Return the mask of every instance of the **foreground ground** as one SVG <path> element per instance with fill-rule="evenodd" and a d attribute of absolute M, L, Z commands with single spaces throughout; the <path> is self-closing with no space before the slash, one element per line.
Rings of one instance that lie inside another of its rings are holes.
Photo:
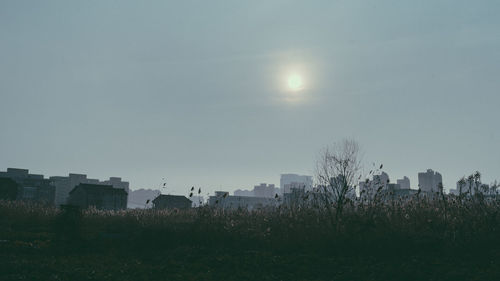
<path fill-rule="evenodd" d="M 188 212 L 129 211 L 120 213 L 91 211 L 74 213 L 38 206 L 29 206 L 0 202 L 0 280 L 500 280 L 499 213 L 498 202 L 479 205 L 461 205 L 453 209 L 449 205 L 444 216 L 442 210 L 430 203 L 413 206 L 409 204 L 393 209 L 382 207 L 354 210 L 335 226 L 328 224 L 329 217 L 318 211 L 271 210 L 259 213 L 237 212 L 222 212 L 211 209 L 192 210 Z"/>
<path fill-rule="evenodd" d="M 101 253 L 97 254 L 81 253 L 51 253 L 51 251 L 18 249 L 14 248 L 7 252 L 3 246 L 0 255 L 0 280 L 7 280 L 500 280 L 499 257 L 498 253 L 484 253 L 453 255 L 449 254 L 429 255 L 357 255 L 353 253 L 342 255 L 335 254 L 330 256 L 294 253 L 274 253 L 266 251 L 220 251 L 216 252 L 190 248 L 178 248 L 160 253 L 145 254 Z"/>

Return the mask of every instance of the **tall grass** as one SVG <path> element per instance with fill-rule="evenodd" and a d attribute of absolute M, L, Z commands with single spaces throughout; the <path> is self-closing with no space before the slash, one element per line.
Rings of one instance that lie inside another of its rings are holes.
<path fill-rule="evenodd" d="M 148 253 L 167 250 L 178 247 L 190 247 L 213 251 L 221 250 L 308 251 L 329 254 L 339 252 L 344 254 L 363 251 L 400 251 L 409 249 L 413 251 L 457 249 L 490 249 L 496 247 L 500 231 L 500 200 L 496 198 L 461 198 L 453 196 L 429 198 L 415 196 L 405 199 L 391 200 L 353 201 L 346 205 L 340 219 L 332 226 L 331 214 L 326 209 L 315 206 L 302 206 L 298 209 L 284 206 L 253 211 L 220 209 L 207 206 L 188 210 L 141 210 L 105 211 L 87 209 L 76 215 L 67 213 L 53 207 L 23 202 L 0 201 L 0 240 L 25 242 L 42 241 L 47 248 L 76 248 L 82 251 L 128 251 Z"/>

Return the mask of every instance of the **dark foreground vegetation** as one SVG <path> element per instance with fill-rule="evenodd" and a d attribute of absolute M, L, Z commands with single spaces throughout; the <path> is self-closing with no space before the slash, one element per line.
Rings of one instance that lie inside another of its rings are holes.
<path fill-rule="evenodd" d="M 118 212 L 63 210 L 20 202 L 0 201 L 0 280 L 500 280 L 500 212 L 500 200 L 493 198 L 470 198 L 444 197 L 433 200 L 415 197 L 406 201 L 355 202 L 346 205 L 340 218 L 335 218 L 332 210 L 308 207 L 280 208 L 250 212 L 241 210 L 230 211 L 205 207 L 183 211 L 130 210 Z"/>

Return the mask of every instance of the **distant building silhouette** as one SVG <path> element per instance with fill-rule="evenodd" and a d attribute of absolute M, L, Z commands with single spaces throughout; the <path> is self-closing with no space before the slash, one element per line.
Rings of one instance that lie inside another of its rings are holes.
<path fill-rule="evenodd" d="M 401 189 L 410 189 L 410 181 L 408 177 L 404 176 L 403 179 L 397 179 L 397 184 L 399 184 Z"/>
<path fill-rule="evenodd" d="M 359 181 L 360 196 L 369 198 L 373 197 L 376 193 L 384 190 L 388 190 L 389 185 L 390 181 L 388 174 L 382 171 L 380 175 L 373 175 L 371 180 Z"/>
<path fill-rule="evenodd" d="M 21 200 L 30 200 L 50 204 L 54 204 L 55 198 L 55 188 L 48 179 L 45 179 L 43 175 L 34 174 L 30 174 L 28 169 L 8 168 L 6 172 L 0 172 L 0 178 L 8 178 L 12 180 L 17 184 L 18 188 L 16 196 L 16 199 Z"/>
<path fill-rule="evenodd" d="M 242 196 L 253 197 L 255 196 L 254 191 L 255 190 L 242 190 L 238 189 L 233 192 L 234 196 Z"/>
<path fill-rule="evenodd" d="M 94 207 L 101 210 L 119 210 L 126 209 L 127 205 L 127 193 L 124 189 L 114 188 L 110 185 L 92 184 L 85 184 L 81 183 L 71 190 L 68 200 L 68 205 L 78 206 L 82 208 Z"/>
<path fill-rule="evenodd" d="M 67 203 L 70 191 L 71 191 L 78 185 L 83 183 L 87 184 L 108 185 L 116 188 L 125 190 L 128 195 L 129 189 L 129 183 L 123 181 L 118 177 L 112 177 L 108 180 L 102 182 L 97 179 L 93 179 L 87 178 L 87 175 L 81 174 L 70 173 L 67 177 L 61 176 L 56 176 L 50 177 L 50 180 L 55 187 L 56 188 L 55 203 L 58 206 Z"/>
<path fill-rule="evenodd" d="M 432 169 L 428 169 L 426 172 L 418 173 L 419 188 L 422 192 L 426 192 L 431 193 L 439 192 L 439 186 L 440 182 L 442 185 L 442 177 L 440 173 L 436 172 L 435 173 Z"/>
<path fill-rule="evenodd" d="M 385 200 L 391 199 L 408 197 L 416 194 L 419 190 L 410 189 L 410 183 L 409 178 L 405 177 L 402 179 L 398 179 L 396 183 L 390 183 L 390 179 L 387 173 L 383 172 L 379 175 L 374 175 L 371 180 L 365 181 L 359 183 L 360 189 L 360 197 L 366 199 L 373 199 L 376 194 Z"/>
<path fill-rule="evenodd" d="M 187 197 L 179 195 L 160 195 L 153 200 L 154 209 L 171 209 L 175 208 L 182 209 L 186 209 L 191 208 L 192 204 L 192 201 L 187 198 Z"/>
<path fill-rule="evenodd" d="M 305 185 L 304 186 L 306 191 L 308 191 L 312 190 L 313 183 L 312 178 L 312 176 L 301 175 L 295 174 L 281 174 L 280 181 L 280 190 L 282 194 L 291 192 L 290 187 L 290 186 L 285 187 L 285 185 L 293 183 L 297 183 Z"/>
<path fill-rule="evenodd" d="M 270 184 L 268 185 L 265 183 L 261 183 L 260 185 L 254 186 L 254 188 L 253 192 L 255 197 L 270 198 L 274 198 L 274 197 L 278 192 L 279 191 L 275 186 L 274 184 Z"/>
<path fill-rule="evenodd" d="M 69 173 L 68 177 L 60 176 L 53 176 L 49 178 L 56 189 L 55 204 L 58 206 L 68 203 L 68 199 L 71 191 L 77 186 L 82 183 L 89 184 L 99 184 L 99 179 L 88 179 L 86 174 L 81 174 Z"/>

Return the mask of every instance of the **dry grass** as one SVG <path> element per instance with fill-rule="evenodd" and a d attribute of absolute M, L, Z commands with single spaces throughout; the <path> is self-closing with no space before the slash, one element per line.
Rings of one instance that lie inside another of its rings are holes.
<path fill-rule="evenodd" d="M 205 267 L 198 262 L 214 257 L 235 258 L 231 262 L 246 268 L 248 262 L 258 267 L 263 266 L 271 276 L 276 271 L 260 263 L 266 260 L 280 266 L 289 266 L 292 260 L 302 260 L 308 257 L 306 263 L 315 260 L 315 264 L 333 259 L 338 261 L 362 259 L 369 266 L 401 259 L 409 261 L 416 256 L 421 257 L 425 266 L 434 267 L 426 262 L 439 258 L 453 268 L 461 264 L 456 258 L 468 255 L 467 259 L 472 259 L 482 263 L 498 257 L 500 230 L 500 199 L 451 197 L 433 199 L 414 197 L 408 200 L 356 202 L 346 205 L 342 217 L 335 225 L 331 225 L 331 215 L 326 209 L 315 207 L 288 208 L 284 207 L 265 209 L 251 212 L 244 210 L 224 210 L 208 207 L 186 210 L 130 210 L 114 212 L 91 209 L 85 210 L 80 214 L 68 214 L 51 207 L 20 202 L 0 202 L 0 249 L 8 260 L 23 253 L 35 258 L 34 253 L 56 257 L 67 256 L 84 263 L 79 257 L 94 255 L 111 259 L 137 259 L 153 267 L 151 257 L 170 257 L 174 253 L 189 266 Z M 488 267 L 488 276 L 498 276 L 498 270 Z M 284 264 L 271 257 L 279 257 Z M 198 256 L 194 261 L 188 256 Z M 414 270 L 407 262 L 408 270 Z M 193 272 L 186 268 L 185 274 Z M 300 270 L 295 266 L 291 270 Z"/>

